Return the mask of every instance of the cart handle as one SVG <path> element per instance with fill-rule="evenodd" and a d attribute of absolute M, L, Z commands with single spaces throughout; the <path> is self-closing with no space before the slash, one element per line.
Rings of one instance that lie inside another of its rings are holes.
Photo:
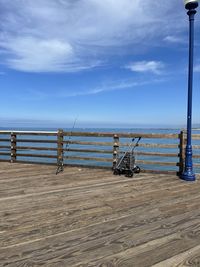
<path fill-rule="evenodd" d="M 138 144 L 142 137 L 138 137 L 138 139 L 135 146 L 138 146 Z M 133 138 L 132 141 L 133 143 L 136 138 Z"/>
<path fill-rule="evenodd" d="M 138 138 L 137 142 L 135 146 L 138 146 L 138 144 L 142 137 L 138 137 Z"/>

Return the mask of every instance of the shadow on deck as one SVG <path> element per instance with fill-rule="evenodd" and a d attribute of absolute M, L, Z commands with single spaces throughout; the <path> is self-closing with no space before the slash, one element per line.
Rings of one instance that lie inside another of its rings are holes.
<path fill-rule="evenodd" d="M 37 165 L 0 163 L 0 267 L 35 267 L 39 266 L 52 267 L 97 267 L 106 267 L 118 266 L 122 267 L 169 266 L 200 266 L 200 182 L 188 183 L 180 180 L 175 176 L 167 175 L 139 174 L 130 179 L 120 176 L 113 176 L 111 171 L 107 170 L 66 167 L 64 173 L 55 176 L 55 166 L 45 166 Z"/>

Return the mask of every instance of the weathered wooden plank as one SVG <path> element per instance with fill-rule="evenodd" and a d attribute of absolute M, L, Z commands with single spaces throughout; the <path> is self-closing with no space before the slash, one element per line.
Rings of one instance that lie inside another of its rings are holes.
<path fill-rule="evenodd" d="M 2 145 L 1 147 L 0 145 L 0 149 L 10 149 L 12 147 L 10 146 Z"/>
<path fill-rule="evenodd" d="M 74 178 L 69 179 L 66 188 L 66 181 L 65 177 L 59 177 L 59 185 L 57 180 L 56 184 L 53 180 L 48 181 L 48 176 L 42 176 L 38 173 L 39 178 L 43 178 L 40 182 L 40 184 L 38 180 L 28 180 L 29 187 L 27 187 L 27 180 L 21 179 L 19 181 L 16 179 L 6 183 L 4 178 L 5 185 L 1 184 L 1 197 L 0 202 L 4 201 L 6 196 L 7 202 L 10 196 L 12 201 L 14 199 L 19 199 L 23 202 L 25 198 L 36 197 L 47 195 L 44 197 L 50 197 L 58 193 L 62 195 L 66 198 L 66 194 L 72 191 L 78 196 L 78 194 L 84 195 L 84 191 L 91 196 L 88 198 L 91 198 L 93 194 L 96 195 L 96 189 L 101 190 L 107 192 L 107 191 L 111 192 L 116 191 L 115 199 L 125 195 L 126 194 L 127 198 L 126 198 L 125 202 L 130 200 L 130 198 L 133 199 L 132 193 L 134 189 L 134 197 L 139 197 L 140 195 L 137 191 L 143 189 L 143 193 L 149 193 L 141 198 L 145 199 L 140 202 L 140 204 L 146 199 L 143 197 L 151 197 L 152 200 L 151 194 L 155 194 L 159 187 L 158 180 L 153 181 L 154 187 L 153 191 L 149 186 L 148 181 L 144 182 L 137 181 L 133 182 L 128 179 L 119 180 L 114 175 L 112 179 L 105 172 L 101 183 L 96 183 L 99 182 L 99 175 L 94 176 L 92 180 L 88 181 L 86 176 L 80 174 L 80 178 L 76 183 L 76 187 L 73 187 L 74 183 L 73 182 Z M 183 190 L 189 190 L 184 184 L 180 184 L 176 181 L 169 181 L 167 180 L 162 182 L 163 187 L 162 190 L 163 191 L 171 187 L 171 196 L 175 193 L 182 191 L 181 187 L 183 187 Z M 14 195 L 9 192 L 13 191 L 16 192 Z M 47 172 L 47 175 L 53 174 Z M 29 172 L 26 176 L 30 176 Z M 14 186 L 13 190 L 10 186 Z M 17 190 L 21 190 L 18 194 Z M 8 201 L 6 206 L 8 208 Z M 176 188 L 178 185 L 178 191 Z M 159 190 L 159 196 L 161 193 Z M 114 186 L 114 189 L 111 187 Z M 193 190 L 197 190 L 196 188 Z"/>
<path fill-rule="evenodd" d="M 195 140 L 200 140 L 200 134 L 192 134 L 192 139 Z"/>
<path fill-rule="evenodd" d="M 10 158 L 9 160 L 5 159 L 0 159 L 0 162 L 10 162 Z"/>
<path fill-rule="evenodd" d="M 171 171 L 157 170 L 147 169 L 143 169 L 142 168 L 141 173 L 156 174 L 158 175 L 159 174 L 174 175 L 178 175 L 177 171 Z"/>
<path fill-rule="evenodd" d="M 58 176 L 55 175 L 53 166 L 48 167 L 25 164 L 12 164 L 0 163 L 0 262 L 2 267 L 31 266 L 44 266 L 49 267 L 74 266 L 135 266 L 150 266 L 157 263 L 162 262 L 198 245 L 200 241 L 199 229 L 200 211 L 199 204 L 200 198 L 199 194 L 200 184 L 198 180 L 194 183 L 186 183 L 174 176 L 168 175 L 139 174 L 132 179 L 128 179 L 123 176 L 113 176 L 111 171 L 67 167 L 65 171 Z"/>
<path fill-rule="evenodd" d="M 153 134 L 135 133 L 118 133 L 116 134 L 120 137 L 127 138 L 141 137 L 140 136 L 144 138 L 169 138 L 171 139 L 178 138 L 178 134 Z M 3 135 L 9 134 L 12 132 L 18 135 L 32 135 L 39 136 L 37 135 L 44 136 L 55 136 L 57 135 L 57 131 L 0 131 L 0 134 Z M 116 133 L 108 133 L 88 132 L 71 132 L 67 131 L 69 132 L 64 132 L 64 135 L 67 136 L 75 136 L 102 137 L 114 137 L 112 136 Z M 192 137 L 195 140 L 200 140 L 200 135 L 198 134 L 193 134 Z"/>
<path fill-rule="evenodd" d="M 200 247 L 200 245 L 198 245 L 186 251 L 174 256 L 173 257 L 166 260 L 158 263 L 154 265 L 151 266 L 153 267 L 164 267 L 162 266 L 169 267 L 189 267 L 189 266 L 194 267 L 198 267 L 199 263 Z"/>
<path fill-rule="evenodd" d="M 200 145 L 193 145 L 192 148 L 194 149 L 198 149 L 199 150 L 200 149 Z"/>
<path fill-rule="evenodd" d="M 111 155 L 113 151 L 111 150 L 106 150 L 100 149 L 102 150 L 98 149 L 74 149 L 70 148 L 68 149 L 64 149 L 65 152 L 71 152 L 86 153 L 95 153 L 100 154 L 98 153 L 103 154 L 109 154 Z"/>
<path fill-rule="evenodd" d="M 157 134 L 151 133 L 153 134 L 135 133 L 106 133 L 88 132 L 64 132 L 64 135 L 67 136 L 77 136 L 94 137 L 112 137 L 115 135 L 116 135 L 121 138 L 135 138 L 139 137 L 146 138 L 156 138 L 170 139 L 174 139 L 178 138 L 178 134 Z"/>
<path fill-rule="evenodd" d="M 17 143 L 21 142 L 26 143 L 46 143 L 53 144 L 57 144 L 57 140 L 49 140 L 43 139 L 45 140 L 37 139 L 21 139 L 17 138 Z"/>
<path fill-rule="evenodd" d="M 181 253 L 182 256 L 186 250 L 192 251 L 193 246 L 198 246 L 200 237 L 198 231 L 199 227 L 196 220 L 196 224 L 192 225 L 188 224 L 186 229 L 181 229 L 181 232 L 174 233 L 169 235 L 169 228 L 166 229 L 166 234 L 162 237 L 155 239 L 138 246 L 134 247 L 134 240 L 131 248 L 126 249 L 128 250 L 113 255 L 109 257 L 106 257 L 101 260 L 94 262 L 90 263 L 86 263 L 87 261 L 87 257 L 84 261 L 86 264 L 81 263 L 81 265 L 76 263 L 76 266 L 86 266 L 90 267 L 99 266 L 114 266 L 123 267 L 128 266 L 126 267 L 136 266 L 140 267 L 159 266 L 169 266 L 164 264 L 168 261 L 163 261 L 163 265 L 162 264 L 158 265 L 153 265 L 158 262 L 171 256 Z M 195 264 L 190 266 L 199 266 Z M 174 266 L 182 266 L 180 265 L 171 265 Z M 187 223 L 185 221 L 185 226 Z M 176 229 L 176 223 L 175 226 Z M 195 233 L 192 232 L 195 231 Z"/>
<path fill-rule="evenodd" d="M 72 140 L 68 141 L 63 141 L 64 144 L 71 144 L 86 145 L 101 146 L 113 146 L 113 143 L 111 142 L 103 142 L 87 141 L 79 141 Z"/>
<path fill-rule="evenodd" d="M 66 162 L 64 164 L 65 167 L 71 167 L 88 168 L 95 169 L 95 171 L 99 169 L 102 169 L 107 170 L 105 169 L 111 170 L 111 166 L 104 166 L 93 164 L 85 164 L 77 163 L 73 164 Z M 16 163 L 23 164 L 27 164 L 45 166 L 57 166 L 57 162 L 54 161 L 50 162 L 39 160 L 41 161 L 36 160 L 32 161 L 30 156 L 30 160 L 22 160 L 18 159 L 17 158 Z M 10 160 L 9 161 L 5 160 L 5 162 L 9 162 Z M 0 161 L 1 163 L 1 158 Z"/>
<path fill-rule="evenodd" d="M 57 158 L 57 156 L 56 155 L 40 154 L 25 153 L 16 153 L 16 156 L 19 157 L 34 157 L 38 158 L 36 157 L 41 158 Z"/>
<path fill-rule="evenodd" d="M 46 226 L 50 230 L 51 228 L 51 234 L 55 234 L 64 229 L 72 230 L 71 229 L 70 225 L 73 225 L 73 228 L 81 225 L 85 226 L 84 222 L 86 219 L 85 215 L 95 217 L 100 214 L 105 217 L 107 222 L 110 220 L 106 212 L 111 212 L 115 211 L 111 209 L 110 205 L 101 206 L 97 206 L 93 203 L 94 204 L 90 208 L 86 205 L 80 207 L 80 211 L 76 210 L 71 209 L 71 211 L 67 209 L 67 213 L 65 217 L 66 209 L 60 209 L 57 205 L 58 210 L 56 210 L 56 205 L 51 206 L 55 210 L 54 214 L 49 211 L 49 215 L 44 209 L 40 214 L 35 208 L 32 212 L 38 217 L 36 221 L 35 216 L 33 221 L 29 220 L 31 213 L 30 215 L 25 213 L 22 218 L 18 217 L 16 221 L 20 220 L 19 224 L 15 226 L 15 230 L 10 227 L 8 232 L 4 234 L 5 239 L 5 243 L 2 243 L 0 238 L 1 246 L 9 245 L 13 239 L 20 242 L 24 242 L 30 239 L 30 237 L 36 239 L 43 236 L 46 232 L 41 232 L 33 231 L 39 228 L 45 229 Z M 170 215 L 183 213 L 191 210 L 193 206 L 198 207 L 197 203 L 192 204 L 188 206 L 185 204 L 189 199 L 180 202 L 180 207 L 178 210 L 175 204 L 173 207 L 169 202 L 164 205 L 159 204 L 160 212 L 156 209 L 152 209 L 150 213 L 148 213 L 150 207 L 144 207 L 143 211 L 142 207 L 132 210 L 128 211 L 122 216 L 125 218 L 120 220 L 124 223 L 132 221 L 133 222 L 138 220 L 137 218 L 146 213 L 146 219 L 145 224 L 149 222 L 149 220 L 152 222 L 157 220 L 157 216 L 160 214 L 161 217 L 169 217 Z M 118 216 L 116 216 L 114 221 L 112 216 L 112 222 L 118 223 L 115 221 L 120 219 L 121 215 L 119 212 L 119 208 L 117 210 Z M 94 221 L 93 218 L 89 223 L 96 223 L 101 221 L 99 217 L 99 220 Z M 26 227 L 21 228 L 21 225 L 25 223 Z M 32 223 L 28 228 L 27 222 Z M 7 214 L 7 218 L 9 221 L 10 216 Z M 7 229 L 8 229 L 9 225 L 6 225 Z M 79 215 L 78 216 L 77 212 L 78 211 Z"/>
<path fill-rule="evenodd" d="M 166 153 L 150 152 L 145 152 L 137 151 L 136 153 L 135 151 L 136 155 L 148 156 L 159 157 L 179 157 L 179 154 L 173 153 Z"/>
<path fill-rule="evenodd" d="M 193 154 L 193 156 L 191 157 L 196 158 L 200 158 L 200 155 Z"/>
<path fill-rule="evenodd" d="M 43 210 L 42 215 L 39 216 L 38 220 L 41 221 L 43 216 L 44 211 Z M 117 210 L 115 206 L 114 211 L 115 209 L 118 213 L 119 211 L 119 206 L 120 202 L 118 201 L 118 206 Z M 55 216 L 57 223 L 56 221 L 56 225 L 58 223 L 57 219 L 58 221 L 59 216 L 57 215 Z M 44 214 L 44 219 L 47 219 L 48 217 L 48 216 Z M 69 221 L 67 222 L 70 223 L 69 218 L 67 220 L 67 218 L 63 220 L 65 221 Z M 26 218 L 24 211 L 23 213 L 23 219 Z M 176 191 L 179 193 L 181 192 L 183 193 L 183 191 L 181 191 L 180 189 Z M 30 221 L 34 224 L 32 225 L 36 225 L 36 222 L 33 222 L 32 220 Z M 75 201 L 73 199 L 73 204 L 76 205 L 77 205 Z M 134 203 L 135 203 L 131 197 L 130 201 Z M 22 222 L 23 223 L 24 222 L 20 220 L 19 223 L 20 226 Z M 59 204 L 56 204 L 56 208 L 59 207 Z M 124 203 L 123 205 L 123 209 L 125 209 L 125 208 Z M 91 200 L 94 198 L 90 197 L 90 201 Z M 154 195 L 156 194 L 152 192 L 152 195 Z M 43 203 L 43 200 L 39 201 L 42 203 Z M 36 212 L 37 211 L 33 211 L 35 215 Z M 140 202 L 141 205 L 142 203 L 142 201 L 138 201 Z M 84 208 L 85 211 L 88 211 L 86 210 L 88 209 Z M 11 234 L 13 236 L 12 232 L 9 231 Z M 80 210 L 82 210 L 82 207 L 80 207 Z M 97 193 L 99 195 L 101 195 L 100 191 L 99 194 Z M 129 210 L 129 215 L 130 213 L 130 208 Z M 66 225 L 64 227 L 66 230 Z M 123 193 L 127 195 L 125 192 Z M 52 205 L 50 205 L 51 207 L 52 209 Z M 29 218 L 30 218 L 29 214 L 28 217 Z M 77 220 L 77 216 L 75 219 Z M 129 187 L 127 188 L 130 188 L 130 184 Z M 118 191 L 121 192 L 121 190 Z M 38 193 L 37 196 L 39 196 Z M 33 208 L 30 209 L 33 210 Z M 109 182 L 108 185 L 109 187 Z M 81 195 L 82 197 L 82 192 Z M 139 196 L 141 195 L 140 193 Z M 8 201 L 7 199 L 6 201 Z M 31 186 L 32 188 L 32 185 Z M 94 187 L 93 188 L 94 190 Z M 77 194 L 76 195 L 77 197 Z M 46 197 L 45 198 L 46 200 Z M 63 197 L 62 198 L 63 200 Z M 85 200 L 85 197 L 84 198 Z M 15 200 L 16 202 L 16 199 Z M 94 206 L 94 203 L 93 204 Z M 109 205 L 110 207 L 110 204 Z M 140 209 L 141 211 L 141 208 Z M 93 212 L 94 214 L 94 211 Z M 51 215 L 52 217 L 52 214 Z M 49 222 L 49 219 L 48 220 Z M 46 220 L 45 221 L 46 223 Z M 57 227 L 56 228 L 57 230 Z"/>
<path fill-rule="evenodd" d="M 105 158 L 101 157 L 103 158 L 95 157 L 85 157 L 73 156 L 69 155 L 71 156 L 66 156 L 62 157 L 65 159 L 74 160 L 79 160 L 90 161 L 94 161 L 107 162 L 111 162 L 113 161 L 112 158 Z"/>
<path fill-rule="evenodd" d="M 171 254 L 179 252 L 184 248 L 185 249 L 198 244 L 200 237 L 198 231 L 192 239 L 187 240 L 192 232 L 199 229 L 198 221 L 200 216 L 199 211 L 194 213 L 196 217 L 193 217 L 189 223 L 186 218 L 189 214 L 174 216 L 171 218 L 165 219 L 165 222 L 159 220 L 152 222 L 149 221 L 147 225 L 139 224 L 136 222 L 121 225 L 113 223 L 106 223 L 96 226 L 92 226 L 88 228 L 81 229 L 75 232 L 64 232 L 57 235 L 52 235 L 44 239 L 38 239 L 33 242 L 22 243 L 16 246 L 5 247 L 0 250 L 1 256 L 2 254 L 1 262 L 5 264 L 9 261 L 11 267 L 16 265 L 14 264 L 21 262 L 21 264 L 28 262 L 32 263 L 35 262 L 35 266 L 39 266 L 35 261 L 34 251 L 37 251 L 37 255 L 39 262 L 44 264 L 47 260 L 52 264 L 60 263 L 66 266 L 73 266 L 73 264 L 87 264 L 86 266 L 100 266 L 100 262 L 93 264 L 88 264 L 95 256 L 96 260 L 107 259 L 112 258 L 108 262 L 113 263 L 112 259 L 117 259 L 118 264 L 122 261 L 124 265 L 116 265 L 119 266 L 132 266 L 129 264 L 137 263 L 137 266 L 148 266 L 139 264 L 141 263 L 145 264 L 144 258 L 147 262 L 149 255 L 154 253 L 150 250 L 147 258 L 144 257 L 143 250 L 138 257 L 138 253 L 134 254 L 135 247 L 139 246 L 150 241 L 154 238 L 158 240 L 169 235 L 173 235 L 174 238 L 164 243 L 164 252 L 161 248 L 163 248 L 157 240 L 154 252 L 156 249 L 160 247 L 160 252 L 156 259 L 163 259 L 166 255 L 167 250 L 174 242 L 174 248 L 170 250 Z M 169 224 L 173 223 L 173 227 L 166 227 L 164 223 Z M 156 260 L 155 256 L 149 262 L 153 264 Z M 131 249 L 131 258 L 127 257 L 127 252 L 130 252 Z M 49 250 L 48 243 L 51 243 L 51 249 Z M 182 238 L 179 231 L 182 230 Z M 19 257 L 19 251 L 23 252 Z M 16 255 L 12 255 L 14 251 Z M 106 256 L 110 258 L 105 259 Z"/>
<path fill-rule="evenodd" d="M 42 179 L 39 184 L 38 180 L 32 179 L 34 180 L 28 179 L 29 175 L 31 179 L 31 170 L 28 172 L 26 172 L 27 177 L 28 181 L 24 180 L 25 184 L 24 186 L 21 178 L 18 183 L 18 176 L 14 179 L 16 183 L 13 182 L 13 180 L 5 182 L 6 177 L 3 177 L 3 181 L 5 184 L 1 185 L 2 189 L 1 198 L 4 195 L 10 197 L 10 193 L 8 189 L 9 188 L 13 191 L 12 186 L 14 186 L 14 190 L 22 189 L 26 190 L 26 194 L 20 194 L 21 198 L 32 197 L 32 195 L 27 195 L 27 193 L 36 193 L 36 196 L 47 194 L 59 193 L 64 194 L 70 191 L 76 191 L 81 192 L 86 190 L 90 194 L 94 192 L 94 188 L 104 188 L 101 190 L 111 190 L 112 182 L 115 186 L 113 190 L 117 190 L 117 184 L 125 186 L 126 190 L 130 191 L 132 197 L 132 190 L 134 189 L 135 196 L 139 195 L 134 187 L 135 185 L 138 190 L 140 189 L 140 179 L 133 182 L 129 179 L 119 179 L 119 177 L 114 176 L 110 176 L 110 174 L 105 172 L 101 179 L 101 183 L 97 183 L 100 174 L 96 174 L 90 173 L 94 176 L 91 180 L 86 178 L 91 174 L 88 172 L 84 175 L 81 170 L 77 170 L 74 176 L 69 173 L 72 177 L 68 177 L 67 184 L 67 188 L 66 186 L 58 190 L 56 189 L 63 186 L 62 185 L 66 185 L 66 180 L 65 176 L 59 177 L 59 181 L 58 179 L 50 180 L 46 177 L 51 174 L 52 177 L 55 177 L 55 174 L 50 172 L 46 172 L 46 175 L 39 173 L 35 173 Z M 173 184 L 177 185 L 177 181 L 178 180 L 168 182 L 168 178 L 166 181 L 162 181 L 163 189 L 165 191 L 165 184 L 169 187 L 169 183 L 173 190 Z M 154 185 L 155 189 L 149 193 L 153 193 L 159 187 L 157 178 L 150 183 Z M 143 191 L 149 188 L 148 179 L 142 182 L 142 187 Z M 124 193 L 124 189 L 118 193 L 117 196 L 119 196 Z M 75 176 L 78 179 L 76 183 L 74 183 Z M 129 184 L 130 188 L 128 188 L 124 185 Z M 26 187 L 27 185 L 27 181 L 30 185 L 30 187 Z M 55 190 L 56 191 L 52 191 L 52 185 Z M 179 185 L 179 190 L 182 185 L 183 184 Z M 22 178 L 26 177 L 22 175 Z M 73 187 L 74 185 L 79 187 Z M 128 200 L 128 194 L 127 197 Z"/>
<path fill-rule="evenodd" d="M 37 150 L 41 151 L 39 150 L 50 151 L 55 151 L 59 150 L 55 147 L 44 147 L 40 146 L 42 147 L 30 146 L 18 146 L 16 147 L 18 151 L 21 150 Z"/>
<path fill-rule="evenodd" d="M 109 137 L 114 138 L 112 137 L 116 134 L 115 133 L 105 132 L 76 132 L 78 131 L 74 132 L 64 131 L 64 136 L 68 136 L 66 137 L 70 136 L 85 137 Z"/>
<path fill-rule="evenodd" d="M 57 131 L 15 131 L 9 130 L 11 131 L 0 131 L 0 134 L 3 135 L 11 135 L 9 134 L 13 133 L 19 136 L 20 135 L 28 135 L 39 136 L 37 135 L 42 136 L 55 136 L 57 135 Z"/>
<path fill-rule="evenodd" d="M 200 167 L 200 163 L 194 163 L 193 166 L 196 167 Z"/>
<path fill-rule="evenodd" d="M 136 164 L 141 164 L 152 165 L 156 165 L 171 166 L 179 166 L 179 163 L 173 162 L 163 162 L 159 161 L 161 162 L 157 161 L 154 161 L 140 160 L 135 161 L 138 163 Z"/>

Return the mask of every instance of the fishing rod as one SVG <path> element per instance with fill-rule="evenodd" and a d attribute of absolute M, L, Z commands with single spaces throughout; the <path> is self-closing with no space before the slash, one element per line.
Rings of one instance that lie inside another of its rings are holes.
<path fill-rule="evenodd" d="M 69 134 L 68 140 L 66 144 L 66 150 L 68 153 L 69 149 L 70 143 L 72 136 L 72 134 L 74 130 L 76 123 L 78 119 L 78 117 L 76 117 L 74 121 L 73 126 L 71 129 L 70 136 Z"/>
<path fill-rule="evenodd" d="M 63 160 L 64 156 L 64 149 L 62 149 L 62 155 L 61 159 L 58 160 L 57 168 L 56 173 L 56 175 L 59 174 L 59 173 L 64 171 L 64 164 Z M 73 125 L 71 129 L 71 131 L 66 144 L 66 148 L 65 146 L 67 152 L 69 151 L 71 140 L 73 131 L 74 131 L 75 126 L 78 119 L 78 117 L 76 117 L 74 121 Z"/>

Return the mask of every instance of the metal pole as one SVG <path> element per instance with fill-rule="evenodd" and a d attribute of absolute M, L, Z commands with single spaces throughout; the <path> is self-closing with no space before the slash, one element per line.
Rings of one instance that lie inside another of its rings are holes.
<path fill-rule="evenodd" d="M 189 17 L 189 62 L 188 83 L 188 100 L 187 121 L 187 142 L 185 154 L 185 166 L 183 174 L 182 172 L 181 178 L 186 181 L 195 181 L 195 175 L 193 171 L 192 152 L 192 99 L 193 79 L 193 66 L 194 36 L 194 17 L 196 13 L 196 11 L 192 6 L 187 13 Z"/>

